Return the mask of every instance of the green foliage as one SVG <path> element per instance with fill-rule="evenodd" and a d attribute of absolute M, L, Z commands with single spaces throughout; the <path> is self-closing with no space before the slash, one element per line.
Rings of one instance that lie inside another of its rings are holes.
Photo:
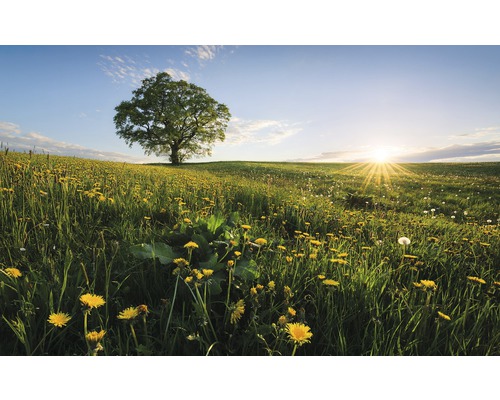
<path fill-rule="evenodd" d="M 500 355 L 500 293 L 499 164 L 403 164 L 386 175 L 367 170 L 368 166 L 239 162 L 184 165 L 180 167 L 134 165 L 10 152 L 0 155 L 0 318 L 0 355 L 384 355 Z M 309 343 L 295 347 L 285 326 L 289 322 L 306 324 L 313 334 Z M 89 310 L 80 302 L 80 295 L 89 293 L 102 296 L 106 304 Z M 59 327 L 47 320 L 57 312 L 70 318 Z M 84 333 L 106 331 L 97 343 L 86 340 Z M 397 242 L 403 235 L 411 240 L 406 246 Z"/>
<path fill-rule="evenodd" d="M 231 115 L 225 105 L 217 102 L 207 94 L 205 90 L 193 84 L 182 81 L 173 81 L 169 73 L 161 72 L 154 77 L 143 80 L 141 87 L 133 91 L 133 96 L 131 100 L 122 102 L 115 108 L 116 112 L 114 120 L 118 136 L 124 139 L 130 146 L 135 143 L 141 145 L 147 154 L 165 155 L 169 153 L 172 164 L 177 165 L 194 156 L 205 156 L 211 154 L 211 146 L 218 140 L 223 141 L 225 137 L 225 130 Z"/>

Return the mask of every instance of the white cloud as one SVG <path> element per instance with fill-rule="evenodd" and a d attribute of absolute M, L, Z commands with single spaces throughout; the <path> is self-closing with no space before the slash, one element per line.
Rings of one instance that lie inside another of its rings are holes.
<path fill-rule="evenodd" d="M 0 121 L 0 134 L 8 135 L 9 134 L 20 134 L 21 132 L 20 128 L 18 125 L 8 122 L 6 122 Z"/>
<path fill-rule="evenodd" d="M 128 82 L 132 87 L 139 87 L 144 79 L 154 76 L 162 71 L 169 73 L 174 80 L 183 80 L 188 81 L 190 80 L 190 76 L 188 72 L 174 68 L 166 68 L 162 69 L 157 67 L 144 65 L 135 60 L 130 57 L 126 56 L 121 57 L 117 56 L 101 55 L 98 65 L 102 71 L 116 83 L 124 83 Z"/>
<path fill-rule="evenodd" d="M 450 139 L 473 139 L 489 137 L 491 139 L 496 138 L 500 138 L 500 126 L 490 126 L 492 127 L 481 128 L 477 128 L 472 132 L 465 133 L 456 135 L 450 136 Z"/>
<path fill-rule="evenodd" d="M 498 161 L 500 157 L 500 141 L 490 141 L 468 144 L 455 144 L 439 148 L 388 148 L 389 162 L 414 162 L 418 163 L 425 162 L 467 162 Z M 287 161 L 304 162 L 365 162 L 373 159 L 374 153 L 374 149 L 362 148 L 355 150 L 349 149 L 322 153 L 313 157 L 290 160 Z"/>
<path fill-rule="evenodd" d="M 206 45 L 199 46 L 193 47 L 187 49 L 184 53 L 195 58 L 197 58 L 200 63 L 211 60 L 215 58 L 218 52 L 224 46 Z"/>
<path fill-rule="evenodd" d="M 302 129 L 296 124 L 291 124 L 285 121 L 269 120 L 244 120 L 237 118 L 232 118 L 226 131 L 226 137 L 225 144 L 238 145 L 245 143 L 264 143 L 270 145 L 275 145 L 282 142 L 289 137 L 299 132 Z"/>
<path fill-rule="evenodd" d="M 0 140 L 5 147 L 12 151 L 26 152 L 31 150 L 37 153 L 48 153 L 54 155 L 74 156 L 78 157 L 112 161 L 128 162 L 132 163 L 151 162 L 150 158 L 131 156 L 126 154 L 115 152 L 104 152 L 79 145 L 55 140 L 36 132 L 23 133 L 18 125 L 8 122 L 4 122 L 0 121 Z"/>

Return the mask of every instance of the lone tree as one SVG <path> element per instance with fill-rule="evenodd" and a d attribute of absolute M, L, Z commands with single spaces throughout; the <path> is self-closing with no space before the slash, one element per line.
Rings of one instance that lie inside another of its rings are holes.
<path fill-rule="evenodd" d="M 118 135 L 131 147 L 135 142 L 142 146 L 146 154 L 168 155 L 172 164 L 178 165 L 189 157 L 211 155 L 211 148 L 216 140 L 224 141 L 225 137 L 225 130 L 231 116 L 228 107 L 219 103 L 209 96 L 205 89 L 184 81 L 174 81 L 168 73 L 160 72 L 156 76 L 142 80 L 142 86 L 132 92 L 134 97 L 129 101 L 123 101 L 115 109 L 116 113 L 114 120 Z"/>

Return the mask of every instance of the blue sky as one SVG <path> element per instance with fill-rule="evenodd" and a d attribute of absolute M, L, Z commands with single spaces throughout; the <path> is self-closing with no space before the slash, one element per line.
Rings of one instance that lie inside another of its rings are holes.
<path fill-rule="evenodd" d="M 160 71 L 167 71 L 176 79 L 183 79 L 205 88 L 212 97 L 228 106 L 232 115 L 225 142 L 214 145 L 212 157 L 190 161 L 215 161 L 232 160 L 277 161 L 352 162 L 382 159 L 398 162 L 455 161 L 500 161 L 500 46 L 320 45 L 248 45 L 230 46 L 194 45 L 106 46 L 102 45 L 34 46 L 2 45 L 0 51 L 0 140 L 12 150 L 44 152 L 130 162 L 151 162 L 165 159 L 146 157 L 140 147 L 129 148 L 116 134 L 113 122 L 114 109 L 121 101 L 129 99 L 141 80 Z"/>

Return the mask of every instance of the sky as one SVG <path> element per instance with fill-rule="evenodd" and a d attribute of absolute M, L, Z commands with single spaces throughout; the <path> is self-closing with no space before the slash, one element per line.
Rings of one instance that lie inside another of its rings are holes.
<path fill-rule="evenodd" d="M 177 80 L 182 79 L 202 87 L 216 100 L 228 106 L 232 116 L 226 132 L 226 141 L 215 143 L 211 157 L 193 158 L 190 162 L 235 160 L 256 161 L 358 162 L 373 160 L 399 162 L 474 161 L 500 161 L 500 46 L 379 45 L 56 45 L 1 45 L 0 50 L 0 142 L 11 150 L 78 156 L 116 161 L 137 162 L 168 161 L 167 157 L 146 157 L 139 146 L 128 147 L 117 135 L 113 120 L 116 106 L 122 101 L 131 99 L 133 90 L 140 86 L 143 79 L 164 70 Z"/>

